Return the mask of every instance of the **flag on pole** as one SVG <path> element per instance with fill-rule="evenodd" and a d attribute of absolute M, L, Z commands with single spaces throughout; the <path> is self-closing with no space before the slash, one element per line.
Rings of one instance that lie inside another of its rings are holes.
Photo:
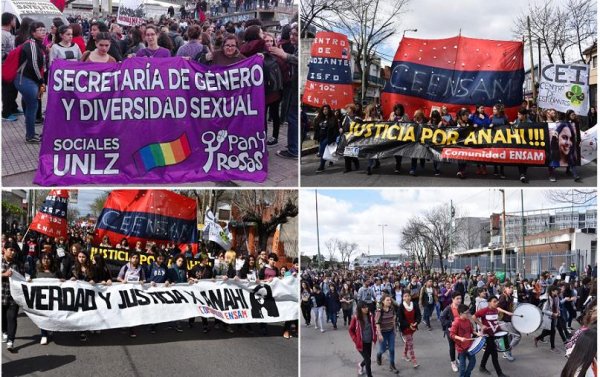
<path fill-rule="evenodd" d="M 218 223 L 214 215 L 210 209 L 207 209 L 205 215 L 204 221 L 203 238 L 205 240 L 212 241 L 216 243 L 225 250 L 230 249 L 231 245 L 232 236 L 227 228 L 223 229 Z"/>
<path fill-rule="evenodd" d="M 391 114 L 395 104 L 399 103 L 403 105 L 407 114 L 411 118 L 416 110 L 422 109 L 428 117 L 431 111 L 446 106 L 452 115 L 465 106 L 473 113 L 475 106 L 483 105 L 487 113 L 491 114 L 493 105 L 500 103 L 504 105 L 506 114 L 511 120 L 515 119 L 523 98 L 524 67 L 523 62 L 523 42 L 477 39 L 459 36 L 445 39 L 428 39 L 402 38 L 392 64 L 390 80 L 386 84 L 381 96 L 381 103 L 385 115 Z"/>
<path fill-rule="evenodd" d="M 127 239 L 129 244 L 133 245 L 138 241 L 146 242 L 151 241 L 157 244 L 166 244 L 173 241 L 176 245 L 197 242 L 197 213 L 195 200 L 167 190 L 114 190 L 109 195 L 96 224 L 95 237 L 95 242 L 99 244 L 104 236 L 108 236 L 112 245 L 118 244 L 123 238 Z"/>
<path fill-rule="evenodd" d="M 66 237 L 68 224 L 67 221 L 67 214 L 69 195 L 68 190 L 51 190 L 35 216 L 29 228 L 29 230 L 37 232 L 52 237 Z"/>

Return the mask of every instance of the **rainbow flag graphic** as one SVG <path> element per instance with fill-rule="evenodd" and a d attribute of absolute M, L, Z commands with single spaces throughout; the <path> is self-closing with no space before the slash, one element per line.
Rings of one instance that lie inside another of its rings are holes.
<path fill-rule="evenodd" d="M 184 132 L 179 138 L 169 142 L 157 143 L 150 144 L 143 147 L 136 152 L 133 157 L 139 170 L 143 170 L 147 172 L 155 168 L 178 164 L 188 158 L 191 154 L 191 150 L 188 139 L 186 134 Z"/>

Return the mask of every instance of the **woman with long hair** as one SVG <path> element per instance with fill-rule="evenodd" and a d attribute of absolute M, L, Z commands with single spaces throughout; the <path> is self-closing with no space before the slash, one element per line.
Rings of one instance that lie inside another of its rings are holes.
<path fill-rule="evenodd" d="M 501 104 L 497 104 L 493 106 L 493 112 L 490 118 L 490 127 L 494 127 L 499 126 L 508 125 L 509 121 L 505 114 L 504 110 L 504 106 Z M 500 179 L 506 179 L 504 171 L 504 165 L 494 165 L 494 176 L 499 176 Z"/>
<path fill-rule="evenodd" d="M 46 28 L 42 22 L 31 22 L 29 29 L 29 38 L 23 46 L 19 59 L 19 68 L 14 83 L 17 90 L 21 93 L 24 103 L 26 132 L 24 140 L 28 143 L 40 143 L 40 136 L 35 134 L 35 128 L 36 116 L 41 105 L 41 101 L 39 100 L 45 91 L 45 75 L 47 67 L 47 56 L 46 49 L 42 42 L 46 34 Z"/>
<path fill-rule="evenodd" d="M 420 365 L 417 362 L 414 352 L 413 334 L 418 330 L 418 325 L 421 320 L 421 312 L 418 304 L 414 304 L 411 300 L 411 294 L 409 290 L 404 290 L 403 295 L 403 299 L 398 311 L 398 320 L 402 334 L 402 336 L 405 345 L 403 354 L 405 361 L 412 361 L 414 369 Z"/>
<path fill-rule="evenodd" d="M 396 315 L 392 305 L 392 300 L 391 296 L 384 294 L 381 301 L 381 307 L 375 312 L 375 319 L 377 334 L 377 338 L 380 343 L 379 351 L 377 353 L 377 364 L 382 365 L 382 356 L 385 351 L 389 349 L 389 357 L 390 363 L 389 370 L 398 375 L 399 371 L 395 366 L 395 331 Z"/>
<path fill-rule="evenodd" d="M 485 107 L 482 105 L 476 105 L 476 111 L 469 117 L 469 121 L 472 123 L 474 128 L 481 128 L 485 129 L 490 127 L 491 123 L 490 117 L 485 113 Z M 476 175 L 488 175 L 486 164 L 476 164 L 477 168 Z"/>
<path fill-rule="evenodd" d="M 145 47 L 141 30 L 136 27 L 129 29 L 128 34 L 129 38 L 128 39 L 128 44 L 126 54 L 127 57 L 135 57 L 137 52 Z"/>
<path fill-rule="evenodd" d="M 73 43 L 73 30 L 70 26 L 62 25 L 57 29 L 55 42 L 50 49 L 49 60 L 50 67 L 55 59 L 59 59 L 71 61 L 79 61 L 82 55 L 79 46 Z"/>
<path fill-rule="evenodd" d="M 364 112 L 365 116 L 364 118 L 364 122 L 376 122 L 382 120 L 378 112 L 375 104 L 370 104 L 366 106 Z M 372 170 L 381 166 L 379 159 L 371 158 L 368 161 L 367 171 L 367 175 L 372 175 Z"/>
<path fill-rule="evenodd" d="M 83 62 L 106 63 L 115 63 L 116 61 L 114 57 L 109 54 L 111 46 L 112 40 L 109 34 L 104 32 L 96 33 L 95 39 L 95 43 L 96 47 L 93 51 L 88 50 L 82 55 L 81 60 Z"/>
<path fill-rule="evenodd" d="M 370 313 L 368 304 L 363 301 L 360 301 L 357 306 L 356 314 L 352 317 L 349 328 L 349 333 L 354 343 L 356 348 L 361 355 L 363 359 L 358 365 L 358 372 L 360 376 L 366 371 L 367 377 L 372 377 L 371 364 L 371 355 L 373 346 L 376 344 L 377 340 L 375 320 L 374 316 Z"/>
<path fill-rule="evenodd" d="M 93 272 L 87 253 L 82 250 L 77 252 L 76 257 L 72 271 L 72 276 L 70 280 L 74 281 L 77 280 L 86 281 L 94 284 L 94 277 Z M 80 341 L 84 342 L 87 341 L 87 335 L 85 331 L 81 331 L 80 334 Z"/>
<path fill-rule="evenodd" d="M 302 281 L 301 286 L 301 309 L 303 317 L 305 321 L 305 325 L 309 328 L 311 321 L 311 290 L 309 285 L 306 281 Z"/>
<path fill-rule="evenodd" d="M 155 25 L 147 25 L 144 36 L 148 47 L 137 50 L 136 57 L 159 58 L 166 58 L 171 57 L 171 51 L 168 49 L 159 45 L 159 41 L 160 33 Z"/>
<path fill-rule="evenodd" d="M 568 360 L 563 369 L 560 376 L 563 377 L 588 377 L 597 376 L 597 329 L 593 328 L 586 331 L 579 339 L 570 355 Z"/>
<path fill-rule="evenodd" d="M 579 143 L 574 127 L 567 120 L 565 114 L 559 113 L 558 117 L 559 123 L 555 130 L 550 132 L 551 143 L 550 152 L 550 160 L 549 173 L 551 182 L 556 182 L 555 171 L 556 167 L 568 167 L 575 181 L 578 182 L 581 180 L 576 170 L 577 158 L 577 146 Z"/>
<path fill-rule="evenodd" d="M 316 172 L 319 173 L 324 172 L 326 160 L 323 158 L 326 147 L 336 141 L 337 133 L 337 123 L 330 106 L 326 104 L 322 106 L 318 113 L 318 114 L 313 123 L 315 132 L 315 140 L 317 140 L 319 144 L 319 149 L 320 165 Z"/>
<path fill-rule="evenodd" d="M 86 50 L 86 44 L 84 39 L 82 35 L 82 26 L 77 23 L 71 23 L 70 26 L 72 30 L 73 34 L 73 37 L 72 42 L 76 44 L 79 48 L 81 53 L 83 54 Z"/>

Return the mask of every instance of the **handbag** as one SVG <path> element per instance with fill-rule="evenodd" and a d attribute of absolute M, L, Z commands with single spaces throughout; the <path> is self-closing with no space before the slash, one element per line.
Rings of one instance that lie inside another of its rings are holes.
<path fill-rule="evenodd" d="M 328 145 L 325 148 L 323 155 L 323 159 L 329 161 L 336 161 L 338 160 L 338 156 L 336 152 L 337 150 L 337 143 L 332 143 Z"/>

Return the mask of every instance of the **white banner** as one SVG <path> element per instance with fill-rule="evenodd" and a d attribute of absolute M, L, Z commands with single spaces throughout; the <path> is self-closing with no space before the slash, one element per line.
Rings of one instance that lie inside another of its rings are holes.
<path fill-rule="evenodd" d="M 129 26 L 134 26 L 143 24 L 145 22 L 146 14 L 143 0 L 120 0 L 120 3 L 117 16 L 117 23 L 122 25 Z"/>
<path fill-rule="evenodd" d="M 180 320 L 197 317 L 215 318 L 227 323 L 234 324 L 262 322 L 278 322 L 298 319 L 298 279 L 294 277 L 275 279 L 271 282 L 258 284 L 242 280 L 230 279 L 226 281 L 202 280 L 195 284 L 179 284 L 166 287 L 162 284 L 157 285 L 130 283 L 125 284 L 117 283 L 110 286 L 92 284 L 82 281 L 68 281 L 62 282 L 58 279 L 35 279 L 28 283 L 23 276 L 14 271 L 10 281 L 11 294 L 16 302 L 39 328 L 51 331 L 75 331 L 98 330 L 126 327 Z"/>
<path fill-rule="evenodd" d="M 554 109 L 561 112 L 565 112 L 568 110 L 574 110 L 577 115 L 587 116 L 589 108 L 589 66 L 580 64 L 551 64 L 543 67 L 538 96 L 538 107 L 546 109 Z"/>
<path fill-rule="evenodd" d="M 211 211 L 207 209 L 204 220 L 203 239 L 206 240 L 215 242 L 225 250 L 228 250 L 231 246 L 231 240 L 232 238 L 230 233 L 227 228 L 224 230 L 218 223 L 214 215 Z"/>
<path fill-rule="evenodd" d="M 580 145 L 581 149 L 581 166 L 585 165 L 589 163 L 597 158 L 597 138 L 596 125 L 586 131 L 581 133 L 581 141 Z"/>

